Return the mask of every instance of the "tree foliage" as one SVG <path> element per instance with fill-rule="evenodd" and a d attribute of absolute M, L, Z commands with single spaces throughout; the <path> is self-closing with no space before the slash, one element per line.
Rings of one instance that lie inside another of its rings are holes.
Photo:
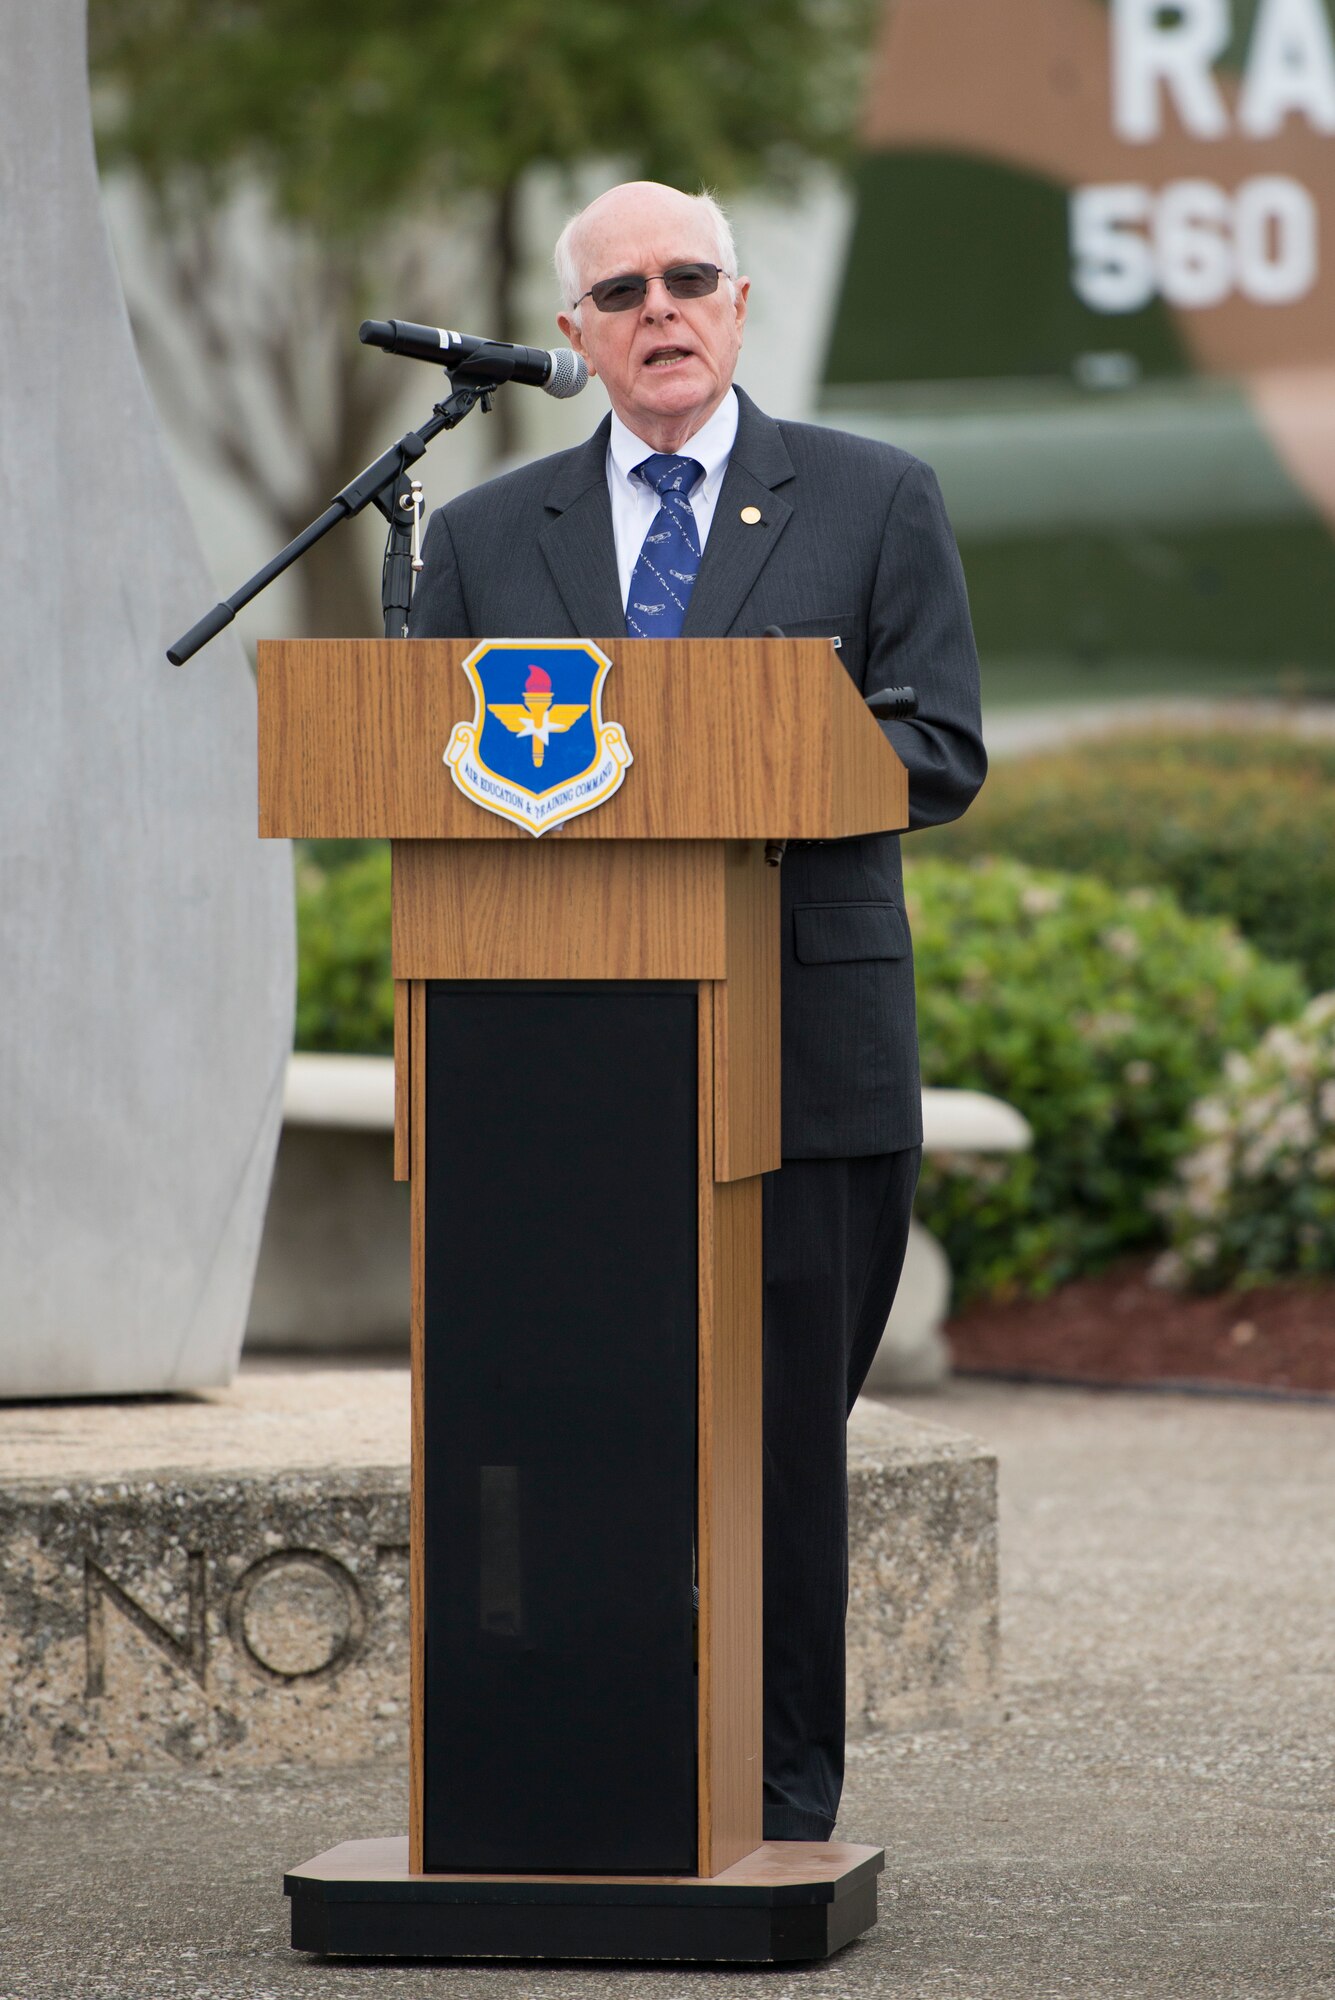
<path fill-rule="evenodd" d="M 848 145 L 861 51 L 874 9 L 873 0 L 665 0 L 647 8 L 616 0 L 454 0 L 451 6 L 373 13 L 356 0 L 92 0 L 92 61 L 106 84 L 100 128 L 109 161 L 129 161 L 163 187 L 185 166 L 219 183 L 240 166 L 264 179 L 284 213 L 332 234 L 362 238 L 405 209 L 449 200 L 461 190 L 499 193 L 535 164 L 569 167 L 598 156 L 622 159 L 636 172 L 682 184 L 733 187 L 788 173 L 803 159 L 839 157 Z"/>

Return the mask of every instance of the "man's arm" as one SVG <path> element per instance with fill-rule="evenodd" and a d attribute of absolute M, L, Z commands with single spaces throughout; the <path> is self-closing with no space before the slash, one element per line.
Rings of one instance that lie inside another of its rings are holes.
<path fill-rule="evenodd" d="M 909 775 L 910 829 L 945 822 L 962 814 L 982 784 L 988 766 L 981 736 L 979 670 L 962 567 L 935 473 L 916 459 L 901 477 L 892 500 L 872 594 L 864 695 L 890 684 L 913 685 L 919 698 L 916 718 L 881 724 Z"/>

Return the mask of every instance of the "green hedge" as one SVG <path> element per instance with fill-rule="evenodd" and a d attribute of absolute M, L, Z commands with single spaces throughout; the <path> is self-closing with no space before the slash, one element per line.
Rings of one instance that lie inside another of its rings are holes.
<path fill-rule="evenodd" d="M 924 1082 L 990 1090 L 1020 1107 L 1036 1130 L 1035 1151 L 1013 1160 L 927 1160 L 918 1210 L 948 1246 L 960 1294 L 1042 1290 L 1134 1246 L 1163 1240 L 1163 1224 L 1147 1206 L 1147 1195 L 1168 1180 L 1189 1106 L 1213 1086 L 1225 1051 L 1252 1049 L 1269 1024 L 1296 1015 L 1306 995 L 1295 969 L 1262 961 L 1223 923 L 1187 917 L 1163 892 L 1117 891 L 1094 879 L 1038 873 L 1016 862 L 987 861 L 965 865 L 919 860 L 907 872 L 915 937 Z M 306 1049 L 387 1054 L 392 1046 L 388 848 L 382 845 L 323 843 L 297 851 L 299 955 L 297 1046 Z"/>
<path fill-rule="evenodd" d="M 301 845 L 295 850 L 298 966 L 295 1044 L 299 1049 L 343 1053 L 392 1054 L 393 990 L 390 956 L 390 851 L 387 843 L 321 842 Z"/>
<path fill-rule="evenodd" d="M 926 1158 L 918 1213 L 945 1244 L 956 1275 L 957 1297 L 1041 1292 L 1139 1246 L 1163 1241 L 1164 1228 L 1146 1199 L 1169 1177 L 1189 1107 L 1212 1086 L 1226 1050 L 1251 1050 L 1269 1025 L 1298 1013 L 1306 994 L 1296 969 L 1264 960 L 1224 922 L 1185 915 L 1166 891 L 1116 890 L 1095 878 L 1034 871 L 1019 862 L 983 859 L 969 865 L 918 860 L 907 870 L 907 895 L 914 933 L 924 1083 L 989 1091 L 1018 1106 L 1035 1129 L 1034 1151 L 1016 1158 Z"/>
<path fill-rule="evenodd" d="M 915 837 L 916 852 L 935 858 L 961 859 L 992 851 L 1040 865 L 1093 874 L 1123 886 L 1160 885 L 1171 889 L 1188 912 L 1231 917 L 1248 940 L 1267 956 L 1299 963 L 1313 989 L 1335 987 L 1335 741 L 1301 740 L 1290 735 L 1184 731 L 1117 735 L 996 764 L 978 800 L 963 821 Z"/>

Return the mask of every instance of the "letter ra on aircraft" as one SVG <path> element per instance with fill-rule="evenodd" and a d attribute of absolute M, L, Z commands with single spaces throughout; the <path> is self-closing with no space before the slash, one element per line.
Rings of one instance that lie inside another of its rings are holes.
<path fill-rule="evenodd" d="M 1214 73 L 1231 40 L 1234 22 L 1231 0 L 1178 0 L 1169 8 L 1160 0 L 1111 0 L 1113 124 L 1122 139 L 1143 143 L 1160 137 L 1166 97 L 1184 130 L 1199 139 L 1220 138 L 1230 130 L 1229 108 Z M 1316 132 L 1335 133 L 1335 38 L 1325 0 L 1259 0 L 1243 68 L 1237 111 L 1237 126 L 1248 137 L 1263 138 L 1278 135 L 1291 113 L 1301 115 Z"/>

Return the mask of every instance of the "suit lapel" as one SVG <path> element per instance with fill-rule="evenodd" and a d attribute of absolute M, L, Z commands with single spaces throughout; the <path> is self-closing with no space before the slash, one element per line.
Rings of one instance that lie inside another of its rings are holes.
<path fill-rule="evenodd" d="M 538 543 L 577 634 L 584 637 L 623 637 L 626 630 L 620 590 L 606 472 L 606 458 L 610 419 L 606 417 L 586 444 L 565 456 L 544 500 L 552 516 L 539 534 Z"/>
<path fill-rule="evenodd" d="M 796 477 L 779 428 L 740 389 L 738 430 L 684 623 L 683 636 L 721 635 L 731 630 L 794 510 L 777 489 Z M 582 636 L 626 636 L 605 467 L 610 418 L 605 418 L 586 444 L 563 456 L 544 500 L 550 517 L 538 536 L 539 545 L 576 633 Z M 743 508 L 758 507 L 761 521 L 750 525 L 740 519 Z"/>
<path fill-rule="evenodd" d="M 728 634 L 793 512 L 792 504 L 774 489 L 796 476 L 777 423 L 762 414 L 740 389 L 738 430 L 683 626 L 683 637 Z M 758 507 L 761 519 L 750 524 L 740 519 L 743 508 Z"/>

